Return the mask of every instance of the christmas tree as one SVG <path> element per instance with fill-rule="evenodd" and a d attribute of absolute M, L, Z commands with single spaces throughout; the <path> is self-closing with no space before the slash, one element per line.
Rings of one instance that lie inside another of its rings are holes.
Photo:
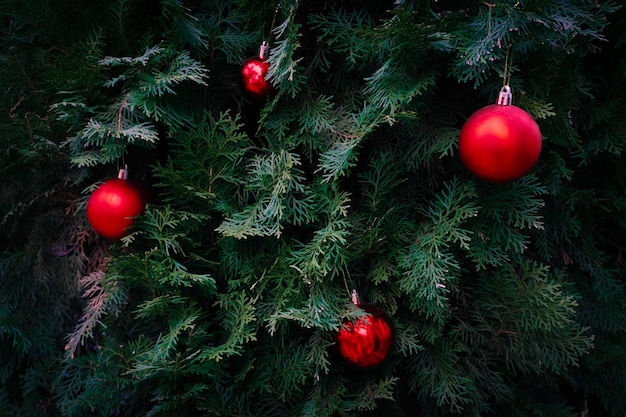
<path fill-rule="evenodd" d="M 316 416 L 626 416 L 626 220 L 625 114 L 626 12 L 617 1 L 466 1 L 288 0 L 279 2 L 228 0 L 3 0 L 0 4 L 0 196 L 0 414 L 10 416 Z M 122 169 L 129 177 L 119 181 L 139 193 L 138 216 L 123 214 L 111 221 L 111 201 L 94 197 Z M 481 133 L 495 124 L 508 148 L 489 160 L 492 133 Z M 487 118 L 473 124 L 461 149 L 458 138 L 473 113 L 490 105 Z M 519 129 L 536 123 L 541 141 L 530 146 Z M 509 111 L 514 105 L 523 114 L 494 122 L 494 109 Z M 537 157 L 521 164 L 519 155 L 532 147 Z M 120 235 L 103 232 L 97 224 L 120 226 Z"/>

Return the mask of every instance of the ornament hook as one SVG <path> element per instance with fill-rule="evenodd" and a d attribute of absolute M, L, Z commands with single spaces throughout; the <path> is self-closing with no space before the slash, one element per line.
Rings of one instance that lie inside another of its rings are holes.
<path fill-rule="evenodd" d="M 497 104 L 502 105 L 511 105 L 512 103 L 512 94 L 510 86 L 506 85 L 501 88 L 497 101 Z"/>

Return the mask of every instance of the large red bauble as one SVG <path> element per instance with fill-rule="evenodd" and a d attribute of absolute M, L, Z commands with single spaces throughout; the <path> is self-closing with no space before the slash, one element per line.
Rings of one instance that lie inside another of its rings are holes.
<path fill-rule="evenodd" d="M 350 364 L 362 369 L 366 369 L 374 367 L 383 363 L 388 356 L 393 346 L 395 338 L 393 326 L 388 316 L 383 312 L 375 307 L 368 304 L 359 304 L 359 307 L 371 315 L 362 317 L 353 322 L 349 321 L 344 322 L 337 337 L 337 342 L 341 356 Z"/>
<path fill-rule="evenodd" d="M 266 78 L 269 67 L 269 63 L 265 60 L 258 56 L 254 56 L 247 59 L 242 66 L 241 71 L 243 86 L 245 90 L 253 96 L 264 99 L 274 91 L 274 87 Z"/>
<path fill-rule="evenodd" d="M 128 229 L 133 223 L 135 217 L 142 213 L 145 207 L 145 202 L 140 189 L 127 180 L 115 178 L 107 180 L 91 194 L 87 204 L 87 217 L 93 229 L 100 235 L 106 238 L 114 240 L 120 239 L 128 233 Z"/>
<path fill-rule="evenodd" d="M 530 171 L 537 161 L 540 155 L 542 144 L 541 132 L 535 120 L 526 112 L 517 106 L 511 105 L 493 104 L 476 111 L 466 122 L 460 131 L 459 144 L 460 158 L 468 170 L 478 177 L 491 182 L 499 183 L 512 181 L 520 178 Z"/>

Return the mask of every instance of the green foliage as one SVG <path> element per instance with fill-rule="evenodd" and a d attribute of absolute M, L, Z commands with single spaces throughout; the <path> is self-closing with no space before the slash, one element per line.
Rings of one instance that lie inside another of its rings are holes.
<path fill-rule="evenodd" d="M 626 128 L 623 106 L 625 10 L 613 2 L 568 1 L 436 2 L 317 1 L 304 2 L 141 0 L 91 1 L 0 0 L 0 249 L 0 411 L 17 416 L 396 416 L 624 416 L 626 323 L 624 165 L 621 161 Z M 515 102 L 537 119 L 544 140 L 540 161 L 530 174 L 510 184 L 488 184 L 469 175 L 457 156 L 457 134 L 470 113 L 494 101 L 504 78 L 509 76 Z M 120 242 L 105 241 L 90 229 L 84 210 L 90 191 L 125 163 L 152 194 L 145 211 Z M 388 361 L 376 369 L 361 371 L 342 363 L 334 338 L 343 321 L 364 315 L 350 300 L 352 290 L 392 316 L 396 343 Z M 268 77 L 279 92 L 263 102 L 241 94 L 239 66 L 265 40 L 271 44 Z"/>
<path fill-rule="evenodd" d="M 97 64 L 105 69 L 123 70 L 122 74 L 109 79 L 103 83 L 105 87 L 122 89 L 123 93 L 103 111 L 94 111 L 86 125 L 74 136 L 68 139 L 66 144 L 74 153 L 73 162 L 79 167 L 89 167 L 113 162 L 120 159 L 126 152 L 127 145 L 134 144 L 144 147 L 152 147 L 160 139 L 157 124 L 161 123 L 172 129 L 177 129 L 190 123 L 193 117 L 178 106 L 166 101 L 168 97 L 176 95 L 175 87 L 183 82 L 206 85 L 207 70 L 185 52 L 177 53 L 173 49 L 157 46 L 147 47 L 141 56 L 133 57 L 105 57 Z M 64 114 L 70 109 L 81 105 L 81 101 L 70 100 L 54 104 L 55 110 Z M 166 102 L 159 103 L 163 98 Z"/>
<path fill-rule="evenodd" d="M 270 55 L 269 59 L 272 64 L 266 76 L 271 78 L 273 83 L 280 84 L 282 92 L 295 96 L 296 93 L 301 90 L 305 82 L 305 78 L 302 73 L 302 67 L 298 65 L 299 59 L 294 56 L 300 46 L 298 38 L 301 36 L 299 31 L 301 27 L 299 23 L 295 20 L 295 16 L 297 9 L 297 0 L 290 4 L 283 4 L 282 6 L 287 9 L 287 18 L 274 29 L 272 34 L 275 40 L 270 51 Z M 279 3 L 278 7 L 282 7 Z"/>
<path fill-rule="evenodd" d="M 247 206 L 244 211 L 234 214 L 223 222 L 216 230 L 224 235 L 239 238 L 244 238 L 250 236 L 273 236 L 280 237 L 283 224 L 290 220 L 296 224 L 303 223 L 309 215 L 310 205 L 306 200 L 299 201 L 293 196 L 306 192 L 302 183 L 303 177 L 298 168 L 300 162 L 298 156 L 281 150 L 280 154 L 271 154 L 266 157 L 260 155 L 253 160 L 248 167 L 246 176 L 248 180 L 243 192 L 249 195 L 255 200 L 255 204 Z"/>
<path fill-rule="evenodd" d="M 462 227 L 464 221 L 477 215 L 475 203 L 471 201 L 476 195 L 471 184 L 461 185 L 455 181 L 449 184 L 444 184 L 444 189 L 434 196 L 434 201 L 424 207 L 420 207 L 416 209 L 424 215 L 426 219 L 415 238 L 415 242 L 408 247 L 398 261 L 399 267 L 403 269 L 403 275 L 398 284 L 402 291 L 409 296 L 411 308 L 423 314 L 434 322 L 440 325 L 446 321 L 449 309 L 447 294 L 453 288 L 460 273 L 460 265 L 450 249 L 450 245 L 468 250 L 471 239 L 470 232 Z"/>

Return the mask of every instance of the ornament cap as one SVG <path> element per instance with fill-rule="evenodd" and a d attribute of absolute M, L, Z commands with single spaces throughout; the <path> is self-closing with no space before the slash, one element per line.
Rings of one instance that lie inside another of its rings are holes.
<path fill-rule="evenodd" d="M 128 178 L 128 166 L 126 165 L 123 167 L 125 168 L 121 168 L 118 173 L 118 179 L 127 180 Z"/>
<path fill-rule="evenodd" d="M 497 105 L 511 105 L 512 103 L 512 94 L 510 86 L 506 85 L 501 88 L 497 101 Z"/>
<path fill-rule="evenodd" d="M 269 44 L 265 41 L 263 41 L 260 47 L 258 56 L 259 56 L 260 59 L 265 60 L 269 57 Z"/>
<path fill-rule="evenodd" d="M 359 296 L 356 290 L 354 289 L 353 288 L 351 295 L 351 301 L 352 301 L 354 305 L 358 306 L 360 303 Z"/>

